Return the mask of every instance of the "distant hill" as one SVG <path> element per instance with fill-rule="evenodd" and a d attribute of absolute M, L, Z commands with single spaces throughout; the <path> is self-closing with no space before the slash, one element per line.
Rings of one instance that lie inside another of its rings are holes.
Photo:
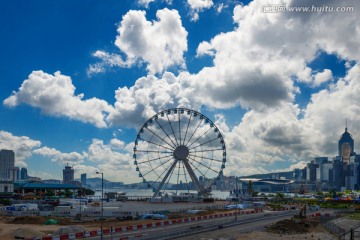
<path fill-rule="evenodd" d="M 88 188 L 95 189 L 101 189 L 102 185 L 102 179 L 98 177 L 94 177 L 96 178 L 87 178 L 86 180 L 86 184 Z M 125 186 L 123 182 L 115 182 L 109 181 L 105 179 L 104 180 L 104 188 L 117 188 Z M 76 179 L 74 180 L 80 181 L 80 179 Z"/>
<path fill-rule="evenodd" d="M 243 176 L 240 178 L 256 178 L 265 179 L 274 178 L 274 174 L 276 177 L 277 178 L 284 177 L 286 179 L 291 179 L 293 176 L 293 172 L 291 171 L 287 172 L 282 172 L 274 173 L 260 174 L 256 174 L 247 176 Z"/>

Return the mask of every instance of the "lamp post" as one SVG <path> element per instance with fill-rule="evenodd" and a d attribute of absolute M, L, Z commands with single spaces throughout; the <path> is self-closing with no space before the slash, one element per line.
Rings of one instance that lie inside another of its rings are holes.
<path fill-rule="evenodd" d="M 103 179 L 103 172 L 96 172 L 96 174 L 101 174 L 102 180 L 102 188 L 101 203 L 101 218 L 100 220 L 101 224 L 101 240 L 103 240 L 103 186 L 104 186 L 103 182 L 104 184 Z"/>

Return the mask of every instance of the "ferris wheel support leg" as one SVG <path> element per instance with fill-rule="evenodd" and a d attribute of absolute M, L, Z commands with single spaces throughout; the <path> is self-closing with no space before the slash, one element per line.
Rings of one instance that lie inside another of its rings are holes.
<path fill-rule="evenodd" d="M 185 167 L 187 170 L 190 176 L 190 177 L 195 184 L 198 190 L 201 194 L 205 194 L 206 192 L 206 191 L 200 183 L 197 178 L 189 163 L 187 159 L 185 160 L 183 160 Z"/>
<path fill-rule="evenodd" d="M 176 165 L 178 161 L 176 159 L 170 167 L 168 171 L 158 187 L 157 188 L 154 194 L 153 193 L 153 198 L 157 196 L 160 190 L 164 184 L 166 180 L 169 176 L 173 170 Z"/>

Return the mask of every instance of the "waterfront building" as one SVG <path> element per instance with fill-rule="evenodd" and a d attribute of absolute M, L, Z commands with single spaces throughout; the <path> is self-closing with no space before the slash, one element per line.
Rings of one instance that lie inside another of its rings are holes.
<path fill-rule="evenodd" d="M 63 183 L 67 183 L 68 182 L 74 181 L 74 170 L 71 166 L 67 165 L 67 167 L 66 165 L 64 170 L 63 168 Z"/>
<path fill-rule="evenodd" d="M 13 181 L 18 181 L 20 178 L 20 171 L 19 167 L 14 167 L 12 175 L 13 177 Z"/>
<path fill-rule="evenodd" d="M 347 165 L 347 174 L 345 178 L 345 186 L 347 190 L 355 190 L 359 189 L 359 162 L 352 162 L 348 164 Z"/>
<path fill-rule="evenodd" d="M 333 167 L 333 163 L 327 161 L 319 165 L 319 169 L 320 175 L 318 180 L 321 181 L 330 181 L 331 178 L 332 180 L 332 176 L 329 174 L 333 173 L 331 171 Z"/>
<path fill-rule="evenodd" d="M 302 170 L 300 169 L 294 169 L 293 172 L 293 179 L 297 181 L 301 180 L 302 178 Z"/>
<path fill-rule="evenodd" d="M 338 143 L 338 153 L 344 163 L 349 163 L 350 161 L 350 157 L 354 155 L 354 141 L 351 134 L 347 131 L 347 127 L 346 126 L 345 131 L 341 136 Z"/>
<path fill-rule="evenodd" d="M 87 174 L 86 173 L 82 173 L 84 174 L 81 174 L 81 185 L 82 187 L 86 187 Z"/>
<path fill-rule="evenodd" d="M 6 195 L 10 194 L 14 192 L 14 183 L 13 181 L 5 180 L 0 180 L 0 196 L 5 196 L 3 195 L 8 196 Z"/>
<path fill-rule="evenodd" d="M 319 164 L 316 164 L 313 159 L 311 162 L 307 164 L 306 171 L 307 169 L 306 174 L 306 180 L 309 181 L 316 181 L 317 179 L 317 169 L 319 166 Z"/>
<path fill-rule="evenodd" d="M 2 149 L 4 150 L 0 150 L 0 179 L 7 180 L 13 180 L 14 178 L 14 173 L 15 155 L 14 151 L 10 150 L 6 150 Z"/>
<path fill-rule="evenodd" d="M 30 182 L 23 181 L 19 182 L 15 182 L 14 185 L 14 192 L 18 195 L 22 197 L 24 199 L 31 199 L 40 198 L 44 195 L 49 191 L 53 191 L 58 196 L 58 192 L 65 191 L 67 190 L 72 191 L 73 195 L 75 195 L 78 189 L 82 188 L 81 187 L 66 183 L 67 184 L 54 183 L 34 182 Z"/>
<path fill-rule="evenodd" d="M 317 164 L 322 164 L 328 162 L 328 157 L 315 157 L 314 159 L 314 163 Z"/>
<path fill-rule="evenodd" d="M 20 180 L 27 180 L 28 179 L 27 168 L 21 168 L 20 173 Z"/>

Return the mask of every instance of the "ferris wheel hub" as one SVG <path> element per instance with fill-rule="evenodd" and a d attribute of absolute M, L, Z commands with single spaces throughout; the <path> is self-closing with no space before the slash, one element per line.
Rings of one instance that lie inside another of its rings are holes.
<path fill-rule="evenodd" d="M 174 159 L 181 160 L 186 160 L 189 155 L 189 150 L 187 146 L 181 145 L 179 146 L 177 146 L 173 153 L 173 156 L 176 158 Z"/>

